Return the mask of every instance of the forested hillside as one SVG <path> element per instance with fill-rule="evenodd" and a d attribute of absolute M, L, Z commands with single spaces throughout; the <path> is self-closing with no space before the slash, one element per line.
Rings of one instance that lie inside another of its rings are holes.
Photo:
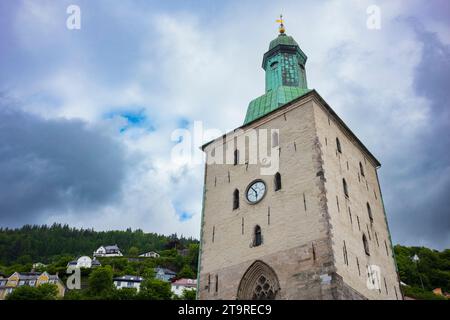
<path fill-rule="evenodd" d="M 440 288 L 445 292 L 450 292 L 450 248 L 440 252 L 424 247 L 407 247 L 396 244 L 395 249 L 396 259 L 401 280 L 407 285 L 403 287 L 404 293 L 408 296 L 420 299 L 430 299 L 437 298 L 431 291 L 436 288 Z M 417 254 L 419 259 L 417 262 L 413 261 L 412 257 Z"/>
<path fill-rule="evenodd" d="M 0 228 L 0 265 L 25 264 L 36 262 L 49 263 L 61 256 L 72 256 L 85 255 L 92 256 L 93 251 L 102 245 L 108 245 L 117 244 L 125 255 L 129 254 L 131 249 L 133 256 L 136 252 L 140 253 L 153 250 L 157 251 L 175 248 L 179 249 L 186 248 L 191 244 L 199 243 L 196 239 L 190 238 L 179 237 L 175 234 L 169 236 L 161 235 L 154 233 L 145 233 L 141 230 L 111 231 L 100 232 L 89 229 L 81 229 L 71 228 L 67 225 L 55 224 L 51 226 L 36 226 L 26 225 L 19 229 Z"/>

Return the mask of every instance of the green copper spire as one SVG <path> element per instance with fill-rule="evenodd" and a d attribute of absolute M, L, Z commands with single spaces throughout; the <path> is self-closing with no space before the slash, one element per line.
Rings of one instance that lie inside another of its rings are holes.
<path fill-rule="evenodd" d="M 281 19 L 276 21 L 281 23 L 280 24 L 278 37 L 270 42 L 269 50 L 264 54 L 262 66 L 265 71 L 265 85 L 266 93 L 250 102 L 244 123 L 245 124 L 259 118 L 285 104 L 305 94 L 310 91 L 307 87 L 306 73 L 305 68 L 307 57 L 300 48 L 296 41 L 290 36 L 286 36 L 282 18 Z"/>

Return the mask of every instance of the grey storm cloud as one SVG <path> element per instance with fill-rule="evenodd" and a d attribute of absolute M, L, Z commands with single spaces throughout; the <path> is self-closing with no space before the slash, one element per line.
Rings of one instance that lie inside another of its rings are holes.
<path fill-rule="evenodd" d="M 436 34 L 425 30 L 417 20 L 411 19 L 417 38 L 423 45 L 423 52 L 422 59 L 415 71 L 414 80 L 415 91 L 430 102 L 430 118 L 426 129 L 418 133 L 409 149 L 403 150 L 389 160 L 391 169 L 386 173 L 388 192 L 392 192 L 386 206 L 392 210 L 391 229 L 397 234 L 396 238 L 399 242 L 412 245 L 420 243 L 440 249 L 449 247 L 450 243 L 450 136 L 449 132 L 450 126 L 450 47 L 440 42 Z M 407 161 L 407 165 L 403 166 L 402 161 Z M 401 170 L 392 170 L 399 167 Z"/>
<path fill-rule="evenodd" d="M 65 211 L 75 211 L 90 208 L 110 202 L 120 190 L 125 173 L 125 161 L 120 144 L 89 127 L 80 120 L 52 119 L 48 120 L 23 112 L 0 101 L 0 226 L 19 226 L 25 223 L 40 223 L 43 214 L 49 210 L 63 215 Z"/>
<path fill-rule="evenodd" d="M 419 129 L 405 130 L 396 115 L 385 110 L 395 110 L 403 102 L 393 96 L 389 105 L 385 105 L 388 101 L 381 98 L 370 99 L 373 95 L 367 87 L 351 79 L 338 78 L 351 98 L 345 101 L 345 107 L 341 111 L 343 118 L 382 163 L 379 175 L 390 229 L 394 243 L 409 245 L 423 245 L 438 249 L 448 248 L 450 244 L 450 131 L 450 47 L 442 43 L 435 33 L 427 31 L 417 19 L 412 18 L 401 21 L 413 27 L 417 39 L 423 46 L 421 59 L 414 71 L 414 92 L 419 96 L 426 99 L 430 108 L 426 127 Z M 331 61 L 342 58 L 351 53 L 352 47 L 345 43 L 330 51 L 328 58 Z M 338 70 L 332 70 L 332 74 L 338 74 Z M 366 121 L 369 113 L 371 121 Z M 409 112 L 406 107 L 402 112 Z"/>

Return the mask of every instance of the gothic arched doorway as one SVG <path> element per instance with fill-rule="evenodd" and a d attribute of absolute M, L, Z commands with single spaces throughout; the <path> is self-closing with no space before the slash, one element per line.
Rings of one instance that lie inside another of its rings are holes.
<path fill-rule="evenodd" d="M 276 298 L 276 296 L 280 289 L 278 278 L 273 269 L 264 262 L 257 260 L 248 268 L 241 280 L 239 286 L 237 296 L 237 300 L 272 300 Z"/>

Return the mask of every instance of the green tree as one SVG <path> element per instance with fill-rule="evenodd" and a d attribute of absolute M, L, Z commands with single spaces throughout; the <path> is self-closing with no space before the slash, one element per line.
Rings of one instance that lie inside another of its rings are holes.
<path fill-rule="evenodd" d="M 21 286 L 15 289 L 5 298 L 8 300 L 56 300 L 58 292 L 57 286 L 54 284 L 43 284 L 37 287 L 26 286 Z"/>
<path fill-rule="evenodd" d="M 141 283 L 140 290 L 138 297 L 139 299 L 148 300 L 169 300 L 172 296 L 171 287 L 170 283 L 156 279 L 146 279 Z"/>
<path fill-rule="evenodd" d="M 122 288 L 120 289 L 115 289 L 112 295 L 112 299 L 117 300 L 133 300 L 137 299 L 137 292 L 136 288 Z"/>
<path fill-rule="evenodd" d="M 131 256 L 138 256 L 139 254 L 139 248 L 138 248 L 134 246 L 132 247 L 128 250 L 128 255 Z"/>
<path fill-rule="evenodd" d="M 32 264 L 32 257 L 28 254 L 26 254 L 21 256 L 17 259 L 17 263 L 20 264 L 24 265 L 25 264 Z"/>
<path fill-rule="evenodd" d="M 102 267 L 99 267 L 93 270 L 89 276 L 88 282 L 89 286 L 89 294 L 93 297 L 101 298 L 106 296 L 111 293 L 114 288 L 113 285 L 113 274 L 112 270 L 110 266 L 106 266 Z"/>
<path fill-rule="evenodd" d="M 181 298 L 184 300 L 196 300 L 196 290 L 194 289 L 185 289 L 184 288 L 183 293 Z"/>
<path fill-rule="evenodd" d="M 431 291 L 423 290 L 422 288 L 409 286 L 410 287 L 404 287 L 403 290 L 404 295 L 417 299 L 422 300 L 447 300 L 445 297 L 436 295 Z"/>
<path fill-rule="evenodd" d="M 83 300 L 88 299 L 88 295 L 86 291 L 87 290 L 67 290 L 64 296 L 64 300 Z"/>
<path fill-rule="evenodd" d="M 182 269 L 177 273 L 177 277 L 180 278 L 187 278 L 191 279 L 195 278 L 195 274 L 192 270 L 188 264 L 184 265 Z"/>
<path fill-rule="evenodd" d="M 155 271 L 153 267 L 147 267 L 149 268 L 145 268 L 143 273 L 143 277 L 146 279 L 151 279 L 155 278 Z"/>

